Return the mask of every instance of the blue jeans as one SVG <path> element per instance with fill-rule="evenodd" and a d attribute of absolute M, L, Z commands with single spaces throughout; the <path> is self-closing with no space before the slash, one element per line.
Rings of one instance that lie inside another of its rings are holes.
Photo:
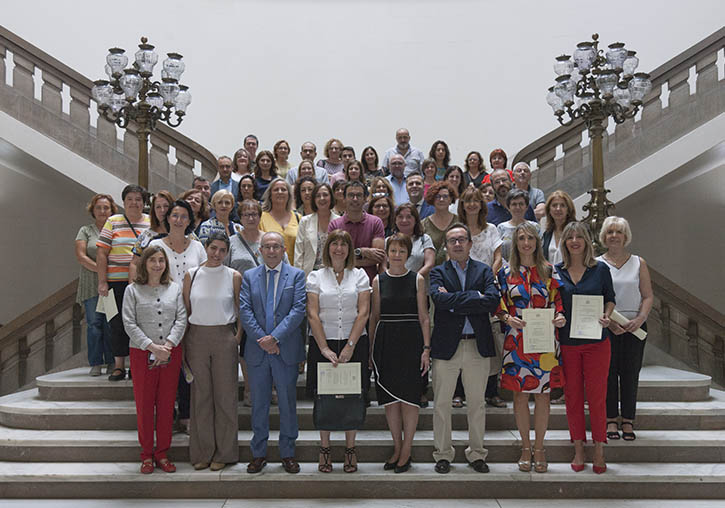
<path fill-rule="evenodd" d="M 105 314 L 97 313 L 96 310 L 99 296 L 95 296 L 84 301 L 85 312 L 87 327 L 87 337 L 88 359 L 90 366 L 109 364 L 114 363 L 114 357 L 112 352 L 110 343 L 111 331 L 109 324 L 106 319 Z"/>

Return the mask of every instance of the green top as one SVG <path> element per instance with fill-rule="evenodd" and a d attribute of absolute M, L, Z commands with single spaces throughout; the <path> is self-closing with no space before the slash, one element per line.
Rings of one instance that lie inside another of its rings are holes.
<path fill-rule="evenodd" d="M 86 300 L 94 297 L 98 295 L 98 280 L 97 273 L 89 270 L 81 265 L 79 275 L 79 279 L 76 302 L 81 304 Z M 76 237 L 76 241 L 81 240 L 86 242 L 86 253 L 88 257 L 95 261 L 97 249 L 96 243 L 100 233 L 95 224 L 89 224 L 81 227 Z"/>

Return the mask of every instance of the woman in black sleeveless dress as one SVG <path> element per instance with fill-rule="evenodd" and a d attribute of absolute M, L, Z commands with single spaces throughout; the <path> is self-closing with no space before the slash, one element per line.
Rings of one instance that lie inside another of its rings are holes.
<path fill-rule="evenodd" d="M 405 263 L 413 246 L 410 237 L 399 232 L 388 238 L 386 250 L 390 267 L 386 272 L 378 275 L 373 282 L 373 300 L 369 328 L 371 332 L 372 361 L 376 373 L 378 405 L 385 405 L 386 419 L 393 438 L 394 452 L 384 466 L 385 470 L 394 469 L 397 474 L 410 468 L 412 443 L 418 420 L 422 389 L 421 376 L 427 375 L 430 364 L 430 331 L 425 284 L 422 276 L 405 268 Z"/>

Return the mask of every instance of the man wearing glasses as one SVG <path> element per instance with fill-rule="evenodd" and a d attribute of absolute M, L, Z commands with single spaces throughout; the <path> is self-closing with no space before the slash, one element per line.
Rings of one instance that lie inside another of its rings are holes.
<path fill-rule="evenodd" d="M 436 473 L 449 473 L 455 453 L 452 443 L 451 404 L 445 402 L 452 400 L 458 376 L 461 372 L 467 400 L 469 444 L 465 451 L 466 459 L 473 469 L 480 473 L 487 473 L 489 469 L 485 461 L 488 452 L 483 446 L 485 426 L 485 406 L 484 393 L 490 369 L 490 358 L 495 356 L 495 347 L 490 323 L 489 314 L 494 312 L 499 304 L 500 294 L 494 283 L 494 276 L 490 267 L 469 257 L 472 244 L 470 230 L 463 224 L 455 223 L 446 230 L 446 247 L 450 259 L 432 269 L 430 273 L 430 293 L 435 305 L 434 327 L 431 342 L 434 400 L 442 403 L 435 403 L 433 424 L 434 430 L 434 456 Z"/>
<path fill-rule="evenodd" d="M 298 365 L 305 357 L 300 325 L 305 314 L 306 295 L 304 271 L 283 262 L 285 251 L 283 238 L 278 232 L 267 232 L 261 237 L 260 248 L 264 263 L 244 272 L 240 296 L 240 312 L 242 324 L 246 334 L 244 357 L 247 363 L 251 387 L 253 436 L 250 445 L 253 458 L 247 468 L 248 473 L 260 473 L 266 464 L 267 445 L 269 434 L 269 412 L 273 383 L 277 389 L 280 415 L 279 450 L 284 470 L 289 473 L 297 473 L 301 469 L 295 458 L 295 443 L 298 436 L 298 424 L 296 412 L 296 383 L 298 375 Z"/>

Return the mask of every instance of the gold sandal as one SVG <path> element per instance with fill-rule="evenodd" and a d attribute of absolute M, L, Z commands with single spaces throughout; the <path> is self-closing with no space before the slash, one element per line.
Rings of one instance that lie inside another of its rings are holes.
<path fill-rule="evenodd" d="M 535 454 L 534 457 L 534 469 L 536 473 L 546 473 L 548 470 L 548 463 L 545 458 L 543 461 L 537 461 L 535 458 Z M 544 453 L 544 455 L 546 451 L 547 450 L 543 449 L 538 450 L 534 449 L 534 454 L 537 452 Z"/>
<path fill-rule="evenodd" d="M 530 458 L 527 460 L 519 459 L 518 464 L 519 471 L 524 472 L 530 472 L 532 468 L 532 462 Z M 530 452 L 531 454 L 531 448 L 522 448 L 522 455 L 527 455 L 525 456 L 531 457 Z M 530 453 L 526 454 L 523 452 L 527 451 Z"/>

